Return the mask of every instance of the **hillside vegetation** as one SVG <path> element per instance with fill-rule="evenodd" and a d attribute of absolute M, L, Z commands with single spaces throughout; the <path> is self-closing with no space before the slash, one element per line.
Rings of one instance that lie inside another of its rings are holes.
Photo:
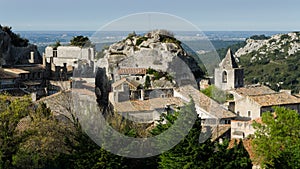
<path fill-rule="evenodd" d="M 287 89 L 291 89 L 293 93 L 299 92 L 300 88 L 300 67 L 298 66 L 300 63 L 300 32 L 294 32 L 292 33 L 275 35 L 271 37 L 267 37 L 263 39 L 247 39 L 246 45 L 238 50 L 235 54 L 241 65 L 245 70 L 245 80 L 246 84 L 252 84 L 261 83 L 270 86 L 273 90 Z"/>

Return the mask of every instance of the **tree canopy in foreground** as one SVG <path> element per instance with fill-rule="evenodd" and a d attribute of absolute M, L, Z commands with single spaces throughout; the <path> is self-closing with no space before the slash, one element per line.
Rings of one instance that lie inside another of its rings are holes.
<path fill-rule="evenodd" d="M 297 111 L 284 108 L 285 107 L 276 107 L 274 113 L 269 112 L 263 113 L 262 118 L 262 123 L 255 123 L 254 128 L 256 129 L 255 136 L 253 141 L 255 152 L 257 159 L 263 167 L 268 168 L 300 168 L 300 117 Z"/>

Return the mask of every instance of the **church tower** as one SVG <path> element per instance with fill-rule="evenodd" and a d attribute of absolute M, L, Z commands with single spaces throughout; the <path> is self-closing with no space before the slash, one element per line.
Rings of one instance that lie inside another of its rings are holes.
<path fill-rule="evenodd" d="M 231 49 L 228 49 L 227 53 L 225 57 L 221 62 L 219 65 L 219 67 L 215 69 L 214 76 L 215 86 L 223 90 L 228 90 L 240 87 L 243 87 L 244 83 L 244 70 L 241 68 L 239 68 L 233 55 Z"/>

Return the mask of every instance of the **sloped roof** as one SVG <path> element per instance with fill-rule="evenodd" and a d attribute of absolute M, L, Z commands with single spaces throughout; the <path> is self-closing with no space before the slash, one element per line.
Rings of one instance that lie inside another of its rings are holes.
<path fill-rule="evenodd" d="M 188 98 L 191 96 L 194 101 L 196 105 L 203 109 L 208 113 L 218 118 L 227 118 L 236 117 L 236 115 L 230 111 L 225 109 L 224 107 L 215 101 L 199 91 L 192 86 L 191 85 L 188 85 L 180 87 L 177 89 L 175 89 L 185 97 Z"/>
<path fill-rule="evenodd" d="M 25 65 L 18 65 L 14 67 L 20 69 L 27 71 L 32 72 L 41 72 L 45 70 L 45 66 L 44 66 L 41 64 L 29 64 Z"/>
<path fill-rule="evenodd" d="M 260 86 L 250 86 L 238 88 L 237 88 L 233 91 L 241 95 L 246 96 L 250 96 L 266 94 L 276 93 L 277 92 L 273 90 L 268 87 L 263 85 L 258 85 Z"/>
<path fill-rule="evenodd" d="M 4 71 L 7 72 L 12 73 L 17 75 L 22 74 L 27 74 L 31 72 L 27 71 L 26 71 L 22 69 L 18 68 L 4 68 Z"/>
<path fill-rule="evenodd" d="M 118 70 L 118 74 L 121 75 L 144 75 L 146 74 L 146 70 L 148 69 L 142 68 L 121 68 Z"/>
<path fill-rule="evenodd" d="M 4 71 L 6 70 L 0 69 L 0 79 L 14 79 L 18 77 L 17 75 L 9 72 Z"/>
<path fill-rule="evenodd" d="M 214 126 L 212 130 L 212 133 L 211 140 L 214 141 L 216 140 L 224 134 L 229 130 L 230 130 L 231 126 L 229 125 L 222 125 L 218 126 Z"/>
<path fill-rule="evenodd" d="M 113 89 L 114 88 L 119 86 L 125 82 L 134 87 L 134 88 L 138 88 L 141 84 L 139 82 L 132 80 L 130 80 L 126 78 L 122 78 L 121 80 L 117 81 L 116 82 L 112 84 Z"/>
<path fill-rule="evenodd" d="M 251 99 L 257 103 L 261 106 L 277 106 L 281 105 L 296 104 L 300 104 L 300 98 L 296 97 L 285 92 L 278 92 L 280 93 L 276 93 L 266 94 L 259 95 L 247 96 Z"/>
<path fill-rule="evenodd" d="M 219 65 L 219 67 L 225 68 L 226 69 L 234 68 L 238 68 L 238 64 L 237 64 L 235 59 L 230 48 L 229 48 L 225 57 L 221 62 Z"/>
<path fill-rule="evenodd" d="M 160 109 L 165 108 L 166 105 L 171 105 L 184 106 L 184 104 L 180 98 L 175 97 L 171 97 L 169 98 L 156 98 L 145 100 L 139 100 L 120 102 L 116 102 L 115 105 L 115 110 L 116 108 L 118 112 L 134 112 L 147 111 L 156 109 Z"/>

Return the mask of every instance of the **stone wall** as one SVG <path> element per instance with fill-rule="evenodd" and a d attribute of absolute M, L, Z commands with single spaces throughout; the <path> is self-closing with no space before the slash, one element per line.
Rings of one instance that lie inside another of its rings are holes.
<path fill-rule="evenodd" d="M 260 117 L 261 107 L 261 106 L 252 100 L 250 99 L 246 96 L 246 97 L 242 99 L 236 100 L 235 105 L 235 113 L 242 117 L 247 117 L 253 120 Z M 250 116 L 248 116 L 248 112 L 250 111 Z"/>
<path fill-rule="evenodd" d="M 250 135 L 250 134 L 254 134 L 255 132 L 255 130 L 252 125 L 252 121 L 237 121 L 233 120 L 232 122 L 231 120 L 231 139 L 235 139 L 244 138 Z"/>
<path fill-rule="evenodd" d="M 228 69 L 228 70 L 220 68 L 216 68 L 215 71 L 215 80 L 214 82 L 216 87 L 217 87 L 223 90 L 228 90 L 240 87 L 243 87 L 244 83 L 243 77 L 244 79 L 244 73 L 243 69 Z M 227 75 L 227 81 L 224 81 L 223 77 L 224 73 L 225 71 Z"/>

